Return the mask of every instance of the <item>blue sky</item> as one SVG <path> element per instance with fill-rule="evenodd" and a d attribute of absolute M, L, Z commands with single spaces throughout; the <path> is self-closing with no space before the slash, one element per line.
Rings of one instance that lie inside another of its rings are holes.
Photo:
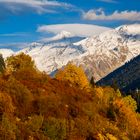
<path fill-rule="evenodd" d="M 28 42 L 31 42 L 39 39 L 42 37 L 48 36 L 48 34 L 37 32 L 38 27 L 42 25 L 60 24 L 71 23 L 75 23 L 92 24 L 104 26 L 109 27 L 116 27 L 123 24 L 140 23 L 140 0 L 59 0 L 55 1 L 51 0 L 0 0 L 0 48 L 6 47 L 14 48 L 18 45 L 22 45 Z"/>

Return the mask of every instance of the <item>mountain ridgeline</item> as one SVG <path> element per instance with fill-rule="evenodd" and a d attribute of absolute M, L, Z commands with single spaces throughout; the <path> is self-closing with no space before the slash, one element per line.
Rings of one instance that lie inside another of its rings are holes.
<path fill-rule="evenodd" d="M 97 81 L 104 77 L 113 71 L 140 54 L 140 46 L 139 48 L 140 40 L 140 24 L 134 24 L 130 25 L 124 25 L 114 29 L 102 28 L 100 34 L 85 38 L 78 36 L 66 31 L 63 31 L 57 35 L 51 38 L 47 38 L 26 45 L 24 49 L 11 54 L 18 54 L 22 52 L 31 56 L 39 70 L 47 72 L 49 74 L 55 74 L 56 71 L 66 65 L 70 62 L 83 67 L 89 79 L 93 76 L 96 82 Z M 0 50 L 6 58 L 6 51 L 3 53 L 4 50 Z M 98 28 L 94 28 L 93 32 L 97 32 L 95 31 L 100 29 Z M 10 54 L 12 53 L 7 53 Z"/>
<path fill-rule="evenodd" d="M 133 91 L 137 89 L 140 89 L 140 55 L 128 62 L 124 65 L 111 73 L 97 82 L 97 85 L 103 85 L 101 86 L 105 85 L 108 86 L 106 85 L 111 85 L 115 84 L 123 91 L 127 92 L 133 90 Z"/>

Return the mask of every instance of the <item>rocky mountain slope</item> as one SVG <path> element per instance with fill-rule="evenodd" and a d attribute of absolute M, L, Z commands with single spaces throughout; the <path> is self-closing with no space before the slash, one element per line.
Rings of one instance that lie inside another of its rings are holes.
<path fill-rule="evenodd" d="M 91 37 L 84 40 L 74 44 L 76 45 L 86 49 L 86 55 L 81 58 L 74 61 L 77 65 L 82 65 L 86 72 L 88 76 L 94 75 L 96 81 L 98 81 L 100 78 L 105 76 L 117 68 L 121 66 L 127 62 L 128 61 L 140 54 L 140 24 L 134 24 L 132 25 L 125 25 L 117 28 L 113 30 L 108 31 L 103 33 L 98 36 Z"/>
<path fill-rule="evenodd" d="M 22 52 L 28 54 L 34 59 L 37 66 L 39 70 L 44 71 L 45 71 L 49 74 L 53 73 L 58 69 L 65 65 L 70 61 L 78 65 L 82 66 L 89 77 L 94 76 L 96 81 L 100 80 L 100 79 L 108 74 L 117 68 L 123 65 L 128 61 L 140 54 L 140 24 L 133 24 L 131 25 L 126 25 L 118 27 L 119 28 L 109 30 L 98 35 L 87 38 L 76 36 L 66 31 L 63 31 L 59 34 L 52 38 L 47 38 L 30 44 L 24 49 L 18 52 L 16 52 L 16 54 Z"/>
<path fill-rule="evenodd" d="M 35 61 L 36 64 L 39 70 L 44 71 L 45 71 L 50 74 L 54 72 L 56 70 L 67 64 L 67 63 L 75 58 L 79 58 L 83 52 L 82 48 L 80 46 L 76 46 L 72 43 L 74 43 L 83 39 L 85 38 L 81 37 L 75 36 L 68 32 L 64 31 L 62 31 L 62 32 L 52 38 L 50 38 L 44 39 L 39 42 L 35 42 L 29 45 L 30 46 L 16 53 L 18 53 L 23 52 L 30 55 Z"/>

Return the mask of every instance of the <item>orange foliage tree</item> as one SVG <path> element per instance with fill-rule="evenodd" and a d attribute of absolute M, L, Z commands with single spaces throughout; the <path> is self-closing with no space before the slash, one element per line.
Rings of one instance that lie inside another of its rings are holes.
<path fill-rule="evenodd" d="M 89 83 L 87 78 L 82 68 L 80 67 L 78 67 L 71 63 L 68 63 L 64 68 L 59 70 L 56 75 L 55 77 L 57 77 L 55 78 L 63 81 L 68 81 L 72 84 L 77 86 L 82 89 L 88 87 Z"/>

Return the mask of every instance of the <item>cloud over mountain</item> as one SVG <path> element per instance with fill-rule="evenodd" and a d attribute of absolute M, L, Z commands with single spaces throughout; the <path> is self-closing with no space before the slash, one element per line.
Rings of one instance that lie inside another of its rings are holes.
<path fill-rule="evenodd" d="M 58 24 L 56 25 L 43 25 L 38 27 L 37 31 L 39 32 L 48 33 L 52 33 L 56 34 L 61 32 L 62 31 L 66 31 L 72 33 L 73 35 L 82 36 L 89 36 L 98 35 L 103 32 L 109 30 L 110 28 L 100 26 L 88 24 Z"/>

